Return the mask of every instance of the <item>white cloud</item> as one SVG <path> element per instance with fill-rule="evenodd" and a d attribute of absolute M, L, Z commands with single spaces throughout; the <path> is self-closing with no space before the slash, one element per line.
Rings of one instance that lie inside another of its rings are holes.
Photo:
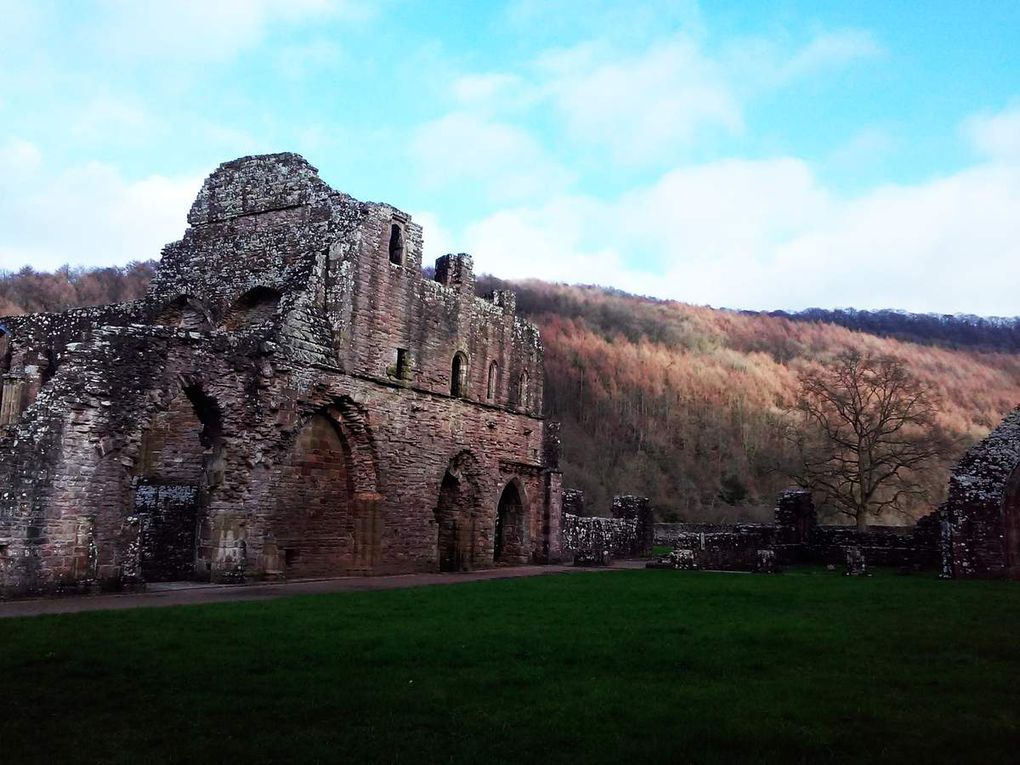
<path fill-rule="evenodd" d="M 805 162 L 792 157 L 754 161 L 728 160 L 675 169 L 650 186 L 633 191 L 607 203 L 579 197 L 559 197 L 536 207 L 502 210 L 466 228 L 462 238 L 475 254 L 480 268 L 508 278 L 536 277 L 569 282 L 595 282 L 643 293 L 693 302 L 744 308 L 799 308 L 817 305 L 1014 315 L 1020 313 L 1016 287 L 1020 282 L 1020 214 L 1020 165 L 988 163 L 918 185 L 886 185 L 851 198 L 841 198 L 823 185 Z"/>
<path fill-rule="evenodd" d="M 172 3 L 153 0 L 107 0 L 102 6 L 91 32 L 93 44 L 104 51 L 130 56 L 134 59 L 154 59 L 175 58 L 194 62 L 230 59 L 240 52 L 260 43 L 274 25 L 289 24 L 338 15 L 352 17 L 368 12 L 371 3 L 338 2 L 327 0 L 176 0 Z"/>
<path fill-rule="evenodd" d="M 504 202 L 517 200 L 539 193 L 555 192 L 570 182 L 571 175 L 549 156 L 532 136 L 522 129 L 465 112 L 453 112 L 437 120 L 424 124 L 416 131 L 411 144 L 412 157 L 417 165 L 423 185 L 428 188 L 439 188 L 453 184 L 458 186 L 461 194 L 470 195 L 481 192 L 491 199 Z"/>
<path fill-rule="evenodd" d="M 200 178 L 152 176 L 138 181 L 128 181 L 114 168 L 106 164 L 90 162 L 52 174 L 47 173 L 43 159 L 36 148 L 23 142 L 12 142 L 0 148 L 0 231 L 5 232 L 0 247 L 0 269 L 16 269 L 26 264 L 42 270 L 52 269 L 67 263 L 74 265 L 99 265 L 120 264 L 137 259 L 158 258 L 162 245 L 180 238 L 186 226 L 186 214 L 201 184 Z"/>
<path fill-rule="evenodd" d="M 964 129 L 976 149 L 985 156 L 999 159 L 1020 161 L 1020 104 L 995 114 L 983 114 L 972 117 L 964 124 Z"/>
<path fill-rule="evenodd" d="M 633 55 L 625 56 L 597 44 L 587 44 L 545 56 L 540 63 L 541 89 L 548 94 L 573 140 L 607 147 L 615 160 L 624 164 L 641 164 L 672 156 L 676 151 L 688 147 L 708 130 L 720 130 L 729 134 L 738 133 L 744 125 L 741 108 L 722 68 L 704 53 L 694 40 L 681 35 Z"/>

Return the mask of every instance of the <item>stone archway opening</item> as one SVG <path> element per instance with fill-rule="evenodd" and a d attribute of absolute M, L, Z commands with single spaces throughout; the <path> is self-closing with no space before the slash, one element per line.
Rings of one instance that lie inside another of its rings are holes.
<path fill-rule="evenodd" d="M 139 520 L 139 569 L 144 580 L 150 582 L 192 579 L 200 575 L 196 568 L 198 560 L 199 529 L 204 519 L 210 493 L 222 480 L 223 450 L 221 416 L 217 403 L 195 384 L 179 390 L 164 410 L 157 413 L 142 433 L 139 453 L 135 466 L 133 513 Z"/>
<path fill-rule="evenodd" d="M 1003 524 L 1005 551 L 1005 559 L 1008 576 L 1013 579 L 1020 579 L 1020 465 L 1017 465 L 1006 484 L 1004 495 L 1003 514 Z"/>
<path fill-rule="evenodd" d="M 469 453 L 462 453 L 453 459 L 445 472 L 440 486 L 439 497 L 434 512 L 437 529 L 437 557 L 440 571 L 459 571 L 471 569 L 475 562 L 479 492 L 477 482 L 477 465 Z"/>
<path fill-rule="evenodd" d="M 522 563 L 527 561 L 526 542 L 526 515 L 523 495 L 516 481 L 510 481 L 504 489 L 500 497 L 495 520 L 493 558 L 494 563 Z"/>

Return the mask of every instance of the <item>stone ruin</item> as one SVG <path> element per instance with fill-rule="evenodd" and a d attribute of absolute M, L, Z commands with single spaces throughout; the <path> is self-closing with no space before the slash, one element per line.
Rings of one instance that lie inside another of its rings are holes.
<path fill-rule="evenodd" d="M 1020 407 L 1018 407 L 986 438 L 968 450 L 951 474 L 948 497 L 940 512 L 942 523 L 942 576 L 966 578 L 1005 578 L 1020 579 Z"/>
<path fill-rule="evenodd" d="M 191 209 L 183 239 L 168 245 L 145 298 L 133 303 L 0 319 L 0 591 L 13 594 L 184 579 L 222 581 L 463 569 L 561 558 L 558 428 L 543 417 L 543 358 L 538 329 L 517 315 L 514 293 L 503 291 L 476 299 L 471 257 L 451 254 L 437 260 L 434 281 L 421 275 L 422 230 L 408 215 L 387 204 L 363 203 L 327 186 L 308 162 L 293 153 L 242 158 L 222 165 L 207 178 Z"/>
<path fill-rule="evenodd" d="M 783 565 L 810 563 L 851 567 L 848 561 L 853 558 L 853 573 L 864 573 L 866 564 L 893 566 L 903 569 L 935 568 L 939 559 L 939 528 L 934 514 L 925 517 L 913 527 L 872 526 L 865 532 L 851 526 L 819 524 L 811 493 L 802 489 L 788 489 L 779 496 L 772 524 L 731 524 L 662 523 L 654 525 L 654 544 L 674 547 L 673 552 L 648 565 L 655 567 L 689 569 L 770 572 Z"/>
<path fill-rule="evenodd" d="M 616 558 L 642 557 L 652 553 L 654 531 L 654 513 L 648 498 L 629 495 L 613 497 L 610 517 L 587 516 L 583 492 L 575 489 L 565 489 L 562 493 L 561 548 L 564 554 L 573 555 L 574 565 L 597 566 L 607 566 Z"/>

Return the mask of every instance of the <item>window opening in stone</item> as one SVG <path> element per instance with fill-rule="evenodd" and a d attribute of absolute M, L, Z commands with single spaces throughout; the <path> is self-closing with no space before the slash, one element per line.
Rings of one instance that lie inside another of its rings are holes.
<path fill-rule="evenodd" d="M 280 292 L 271 288 L 260 286 L 248 291 L 236 300 L 227 314 L 223 327 L 229 331 L 237 331 L 260 324 L 270 319 L 276 314 L 281 296 Z"/>
<path fill-rule="evenodd" d="M 408 380 L 411 376 L 409 350 L 399 347 L 396 351 L 396 355 L 394 371 L 394 376 L 402 380 Z"/>
<path fill-rule="evenodd" d="M 389 245 L 389 262 L 399 265 L 403 265 L 404 261 L 404 234 L 401 226 L 395 222 L 391 226 Z"/>
<path fill-rule="evenodd" d="M 182 295 L 165 304 L 153 320 L 155 324 L 180 328 L 189 331 L 205 331 L 210 329 L 209 321 L 204 311 L 195 299 L 187 295 Z"/>
<path fill-rule="evenodd" d="M 458 397 L 463 397 L 466 392 L 466 382 L 467 360 L 465 355 L 461 352 L 457 352 L 453 359 L 451 371 L 451 395 Z"/>
<path fill-rule="evenodd" d="M 489 366 L 487 388 L 487 399 L 491 401 L 496 398 L 496 389 L 498 370 L 498 365 L 494 360 Z"/>
<path fill-rule="evenodd" d="M 522 409 L 527 409 L 529 405 L 529 378 L 527 372 L 522 372 L 519 379 L 519 390 L 518 394 L 519 408 Z"/>

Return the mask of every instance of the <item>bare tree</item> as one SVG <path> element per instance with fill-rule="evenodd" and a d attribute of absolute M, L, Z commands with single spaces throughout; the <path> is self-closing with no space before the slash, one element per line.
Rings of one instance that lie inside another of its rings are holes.
<path fill-rule="evenodd" d="M 849 349 L 827 366 L 811 369 L 799 375 L 800 389 L 788 435 L 796 446 L 799 464 L 793 473 L 798 484 L 815 492 L 823 502 L 854 521 L 860 531 L 867 528 L 868 520 L 890 510 L 902 511 L 907 500 L 925 497 L 924 470 L 934 463 L 948 446 L 936 419 L 940 402 L 930 387 L 916 378 L 901 360 L 893 357 L 868 355 Z"/>

